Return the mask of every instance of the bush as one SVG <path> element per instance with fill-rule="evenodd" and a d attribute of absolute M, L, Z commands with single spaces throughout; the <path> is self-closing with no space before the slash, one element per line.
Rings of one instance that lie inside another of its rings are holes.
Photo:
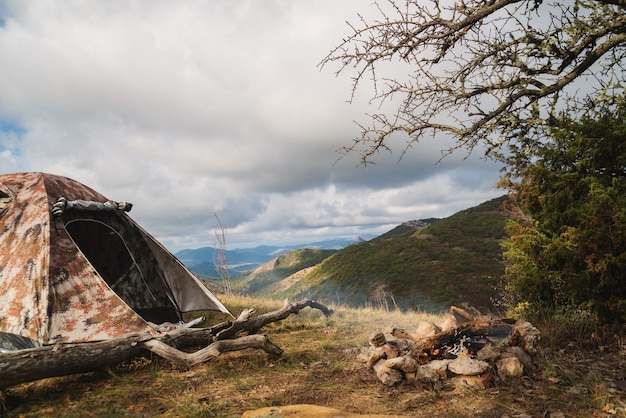
<path fill-rule="evenodd" d="M 561 308 L 590 310 L 603 322 L 626 323 L 626 282 L 623 275 L 626 270 L 626 143 L 626 98 L 621 97 L 617 104 L 601 108 L 594 116 L 575 121 L 564 115 L 550 131 L 551 137 L 532 153 L 537 159 L 530 160 L 524 155 L 513 156 L 515 170 L 506 176 L 502 183 L 510 188 L 523 216 L 506 226 L 510 237 L 503 245 L 507 266 L 504 277 L 511 307 L 529 305 L 531 310 L 550 309 L 556 311 Z"/>

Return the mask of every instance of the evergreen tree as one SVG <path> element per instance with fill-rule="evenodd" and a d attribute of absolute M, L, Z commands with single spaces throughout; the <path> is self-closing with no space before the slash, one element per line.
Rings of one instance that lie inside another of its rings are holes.
<path fill-rule="evenodd" d="M 511 238 L 504 244 L 504 255 L 508 265 L 505 275 L 508 290 L 515 295 L 515 302 L 535 308 L 582 307 L 589 308 L 605 322 L 626 322 L 626 98 L 620 97 L 617 103 L 604 105 L 594 115 L 575 120 L 563 115 L 550 132 L 550 138 L 534 148 L 532 154 L 514 153 L 509 157 L 510 171 L 501 184 L 511 189 L 513 198 L 527 219 L 511 221 L 507 227 Z"/>

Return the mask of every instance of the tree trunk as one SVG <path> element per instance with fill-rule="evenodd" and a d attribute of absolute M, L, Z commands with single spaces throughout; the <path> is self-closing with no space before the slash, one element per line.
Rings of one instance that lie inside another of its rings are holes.
<path fill-rule="evenodd" d="M 310 300 L 304 300 L 293 304 L 286 301 L 282 309 L 251 318 L 254 309 L 245 310 L 236 320 L 222 323 L 209 328 L 178 328 L 166 333 L 148 332 L 127 335 L 106 341 L 74 344 L 60 344 L 16 351 L 7 353 L 0 353 L 0 387 L 7 387 L 44 378 L 89 372 L 120 363 L 151 351 L 171 361 L 177 362 L 189 367 L 214 358 L 225 352 L 251 348 L 260 349 L 273 356 L 282 355 L 282 349 L 270 342 L 266 336 L 260 335 L 236 336 L 241 333 L 254 334 L 267 324 L 282 320 L 306 307 L 310 307 L 322 311 L 327 317 L 333 312 L 325 306 Z M 188 347 L 208 344 L 208 346 L 194 353 L 183 352 L 173 347 Z"/>

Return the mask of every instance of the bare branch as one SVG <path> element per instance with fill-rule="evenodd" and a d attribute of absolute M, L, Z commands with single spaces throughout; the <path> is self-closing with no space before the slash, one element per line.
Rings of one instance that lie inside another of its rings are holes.
<path fill-rule="evenodd" d="M 226 232 L 219 217 L 215 211 L 214 216 L 216 220 L 217 224 L 214 230 L 215 242 L 214 257 L 213 264 L 221 280 L 222 286 L 224 289 L 224 293 L 228 295 L 232 295 L 231 278 L 227 260 Z"/>
<path fill-rule="evenodd" d="M 154 339 L 144 342 L 143 345 L 151 351 L 160 356 L 170 361 L 181 364 L 187 367 L 192 367 L 196 365 L 213 359 L 226 352 L 236 351 L 251 348 L 260 349 L 273 356 L 279 356 L 283 353 L 282 349 L 271 342 L 266 336 L 256 334 L 237 338 L 232 340 L 225 340 L 217 341 L 204 348 L 192 353 L 188 353 L 177 349 L 159 340 Z"/>
<path fill-rule="evenodd" d="M 358 152 L 364 165 L 370 163 L 378 152 L 392 150 L 388 143 L 392 135 L 400 132 L 409 136 L 402 154 L 425 135 L 447 135 L 457 140 L 447 153 L 463 148 L 470 152 L 479 144 L 484 144 L 489 152 L 497 152 L 504 144 L 516 141 L 522 134 L 541 133 L 541 126 L 548 126 L 557 111 L 568 110 L 585 112 L 579 87 L 570 85 L 584 76 L 596 84 L 585 83 L 585 94 L 596 94 L 624 81 L 623 63 L 626 56 L 626 17 L 622 0 L 570 0 L 564 4 L 532 0 L 459 1 L 446 6 L 435 0 L 389 0 L 384 4 L 374 3 L 382 18 L 370 23 L 359 15 L 360 25 L 351 25 L 353 32 L 320 62 L 320 68 L 338 62 L 338 73 L 354 70 L 351 101 L 365 76 L 370 74 L 374 93 L 371 101 L 382 103 L 394 97 L 402 97 L 394 113 L 372 113 L 369 124 L 358 124 L 363 131 L 350 145 L 340 148 L 341 154 Z M 396 65 L 410 65 L 405 78 Z M 379 76 L 391 65 L 393 77 Z"/>

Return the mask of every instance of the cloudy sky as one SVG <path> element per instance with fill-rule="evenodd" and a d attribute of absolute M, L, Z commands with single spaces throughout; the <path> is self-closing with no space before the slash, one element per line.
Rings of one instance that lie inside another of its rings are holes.
<path fill-rule="evenodd" d="M 446 144 L 427 137 L 398 163 L 400 148 L 393 154 L 381 155 L 376 165 L 361 167 L 355 155 L 338 160 L 337 150 L 361 132 L 355 122 L 367 123 L 366 114 L 377 110 L 367 103 L 371 93 L 364 84 L 354 104 L 347 103 L 351 88 L 349 74 L 335 78 L 335 68 L 318 69 L 317 63 L 351 31 L 345 21 L 357 22 L 357 13 L 372 14 L 371 2 L 360 0 L 193 0 L 181 2 L 166 0 L 72 1 L 0 0 L 0 174 L 22 171 L 40 171 L 68 176 L 93 188 L 110 199 L 133 202 L 132 217 L 173 251 L 214 245 L 215 212 L 226 227 L 228 248 L 305 243 L 325 239 L 383 233 L 405 220 L 444 217 L 504 193 L 493 186 L 498 178 L 498 165 L 475 156 L 455 155 L 436 165 Z"/>

